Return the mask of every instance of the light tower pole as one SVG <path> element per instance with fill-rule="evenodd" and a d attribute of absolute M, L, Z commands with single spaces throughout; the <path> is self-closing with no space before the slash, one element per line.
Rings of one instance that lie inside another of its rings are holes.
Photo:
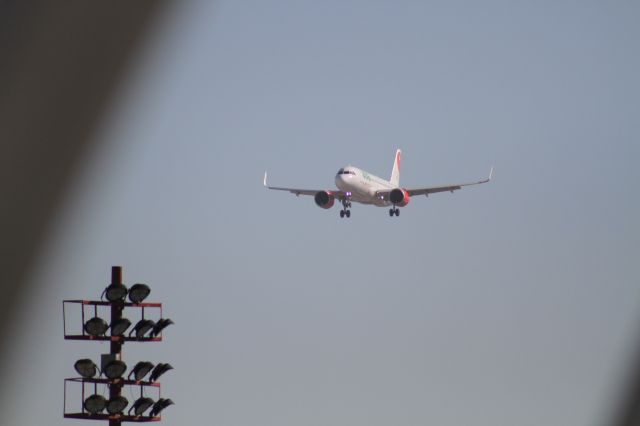
<path fill-rule="evenodd" d="M 124 308 L 124 299 L 122 299 L 111 303 L 111 324 L 114 324 L 121 319 Z M 111 272 L 111 286 L 124 286 L 122 279 L 122 266 L 113 266 Z M 122 340 L 112 338 L 110 344 L 110 354 L 117 359 L 122 360 Z M 121 396 L 122 386 L 120 382 L 114 383 L 109 386 L 109 392 L 110 400 Z M 116 419 L 109 419 L 109 426 L 121 426 L 122 422 L 120 418 Z"/>

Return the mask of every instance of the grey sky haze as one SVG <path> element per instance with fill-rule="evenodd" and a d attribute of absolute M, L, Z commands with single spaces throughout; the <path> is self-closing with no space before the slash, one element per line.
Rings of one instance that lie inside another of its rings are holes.
<path fill-rule="evenodd" d="M 7 424 L 40 424 L 52 413 L 60 413 L 55 425 L 74 425 L 62 417 L 62 386 L 76 359 L 106 352 L 108 347 L 62 340 L 61 299 L 98 297 L 107 282 L 111 265 L 123 265 L 125 282 L 147 281 L 152 287 L 151 299 L 163 302 L 166 315 L 176 320 L 160 345 L 125 345 L 125 360 L 168 361 L 177 368 L 163 377 L 163 394 L 177 403 L 163 414 L 164 424 L 261 425 L 532 425 L 601 425 L 619 391 L 640 321 L 638 274 L 640 205 L 637 196 L 640 125 L 639 5 L 634 2 L 395 2 L 370 1 L 192 2 L 175 4 L 156 28 L 99 135 L 102 145 L 89 156 L 33 276 L 42 291 L 32 294 L 12 353 L 2 352 L 15 393 L 3 389 L 0 407 Z M 354 205 L 349 221 L 315 206 L 313 199 L 266 191 L 260 182 L 266 169 L 272 184 L 332 188 L 335 171 L 349 163 L 388 178 L 396 147 L 403 150 L 401 185 L 414 186 L 463 182 L 484 177 L 495 166 L 494 182 L 454 193 L 413 198 L 399 218 L 390 219 L 385 209 Z M 26 401 L 31 394 L 41 401 L 35 411 Z"/>

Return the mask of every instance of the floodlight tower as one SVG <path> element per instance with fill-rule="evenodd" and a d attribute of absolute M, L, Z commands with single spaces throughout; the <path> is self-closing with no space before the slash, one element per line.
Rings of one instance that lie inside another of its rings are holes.
<path fill-rule="evenodd" d="M 110 353 L 102 355 L 99 369 L 91 359 L 85 358 L 76 361 L 74 368 L 81 377 L 65 379 L 64 417 L 91 420 L 108 420 L 110 426 L 121 426 L 122 422 L 148 422 L 161 420 L 160 412 L 174 402 L 170 399 L 160 397 L 160 383 L 156 381 L 162 374 L 174 368 L 168 363 L 153 364 L 147 361 L 139 361 L 125 379 L 124 374 L 127 368 L 122 358 L 122 346 L 126 341 L 145 342 L 161 342 L 163 329 L 172 324 L 173 320 L 162 317 L 162 304 L 143 302 L 151 291 L 146 284 L 135 284 L 128 290 L 122 280 L 122 267 L 113 265 L 111 273 L 111 282 L 101 294 L 108 301 L 78 300 L 63 300 L 63 323 L 65 340 L 110 341 Z M 82 334 L 67 333 L 66 307 L 69 303 L 81 307 Z M 81 408 L 79 412 L 67 411 L 67 384 L 81 384 Z M 140 396 L 132 405 L 126 415 L 124 411 L 130 402 L 121 394 L 124 386 L 132 388 L 139 388 Z M 125 309 L 139 311 L 141 318 L 126 336 L 125 331 L 131 326 L 131 321 L 124 316 Z M 145 317 L 145 308 L 159 310 L 160 318 L 156 321 Z M 99 307 L 109 309 L 110 324 L 99 316 Z M 158 397 L 157 402 L 145 395 L 145 389 L 157 389 Z M 98 384 L 105 385 L 109 388 L 108 399 L 98 393 Z M 93 317 L 85 321 L 86 308 L 93 309 Z M 93 388 L 93 393 L 85 399 L 87 388 Z M 131 303 L 125 301 L 127 294 Z M 150 409 L 149 415 L 143 414 Z M 150 373 L 149 379 L 144 379 Z M 108 414 L 102 413 L 106 409 Z"/>

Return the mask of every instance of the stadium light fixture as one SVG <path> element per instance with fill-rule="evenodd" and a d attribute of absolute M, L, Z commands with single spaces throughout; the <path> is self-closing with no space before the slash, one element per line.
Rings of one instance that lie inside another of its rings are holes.
<path fill-rule="evenodd" d="M 167 407 L 174 404 L 174 402 L 170 399 L 160 398 L 153 406 L 153 407 L 149 415 L 152 417 L 158 416 L 162 410 L 163 410 Z"/>
<path fill-rule="evenodd" d="M 88 359 L 79 359 L 74 365 L 75 369 L 82 378 L 87 379 L 93 378 L 97 373 L 98 370 L 96 364 L 92 360 Z"/>
<path fill-rule="evenodd" d="M 110 325 L 111 331 L 111 335 L 114 336 L 120 336 L 124 335 L 125 331 L 130 327 L 131 323 L 131 321 L 126 318 L 120 318 L 116 320 Z"/>
<path fill-rule="evenodd" d="M 102 370 L 104 375 L 109 379 L 113 380 L 122 377 L 127 368 L 126 364 L 120 360 L 112 360 L 105 364 Z"/>
<path fill-rule="evenodd" d="M 124 300 L 127 295 L 127 287 L 122 284 L 118 283 L 114 283 L 105 288 L 103 295 L 104 294 L 109 302 L 116 302 Z"/>
<path fill-rule="evenodd" d="M 120 396 L 116 396 L 110 399 L 109 399 L 106 405 L 107 412 L 112 415 L 118 414 L 122 413 L 127 406 L 128 402 L 127 398 Z"/>
<path fill-rule="evenodd" d="M 129 374 L 129 378 L 133 374 L 135 381 L 140 381 L 154 368 L 154 364 L 150 362 L 146 361 L 142 361 L 137 363 Z"/>
<path fill-rule="evenodd" d="M 138 283 L 132 286 L 129 290 L 128 296 L 130 301 L 135 304 L 138 304 L 145 300 L 150 293 L 150 288 L 146 284 Z"/>
<path fill-rule="evenodd" d="M 158 380 L 159 377 L 168 371 L 173 369 L 173 368 L 170 364 L 166 363 L 160 363 L 156 365 L 156 366 L 153 370 L 150 376 L 149 381 L 153 382 Z"/>
<path fill-rule="evenodd" d="M 128 412 L 130 414 L 133 409 L 135 416 L 140 416 L 144 414 L 144 412 L 154 405 L 153 399 L 146 397 L 142 397 L 136 400 Z"/>
<path fill-rule="evenodd" d="M 109 327 L 107 323 L 103 319 L 96 316 L 90 319 L 86 322 L 84 326 L 84 330 L 90 335 L 96 337 L 104 335 Z"/>
<path fill-rule="evenodd" d="M 171 319 L 167 318 L 166 319 L 162 319 L 158 320 L 150 334 L 150 337 L 155 337 L 159 335 L 162 331 L 162 330 L 170 325 L 174 324 L 174 323 Z"/>
<path fill-rule="evenodd" d="M 101 413 L 105 409 L 106 405 L 106 400 L 102 395 L 95 394 L 88 397 L 84 402 L 84 406 L 85 410 L 94 415 Z"/>
<path fill-rule="evenodd" d="M 134 327 L 134 329 L 129 332 L 129 337 L 134 331 L 137 338 L 141 338 L 155 326 L 155 322 L 153 320 L 145 319 L 141 319 Z"/>

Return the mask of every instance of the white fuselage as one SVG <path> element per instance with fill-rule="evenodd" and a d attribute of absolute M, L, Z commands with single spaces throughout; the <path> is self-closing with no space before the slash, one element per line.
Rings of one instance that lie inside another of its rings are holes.
<path fill-rule="evenodd" d="M 351 194 L 350 199 L 363 204 L 372 204 L 378 206 L 388 206 L 392 204 L 387 200 L 384 200 L 382 196 L 376 196 L 376 191 L 394 189 L 394 186 L 388 181 L 378 177 L 356 167 L 348 166 L 339 170 L 335 177 L 335 184 L 341 190 Z"/>

